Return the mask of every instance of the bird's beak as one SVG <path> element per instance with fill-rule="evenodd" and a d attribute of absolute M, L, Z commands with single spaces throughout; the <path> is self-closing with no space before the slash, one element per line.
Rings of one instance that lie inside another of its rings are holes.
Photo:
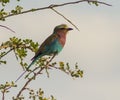
<path fill-rule="evenodd" d="M 73 28 L 69 28 L 67 29 L 68 31 L 73 30 Z"/>

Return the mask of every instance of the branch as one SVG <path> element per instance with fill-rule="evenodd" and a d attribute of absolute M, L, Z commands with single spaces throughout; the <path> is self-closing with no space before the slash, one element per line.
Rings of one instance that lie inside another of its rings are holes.
<path fill-rule="evenodd" d="M 70 2 L 59 4 L 53 4 L 46 7 L 38 8 L 33 9 L 24 11 L 20 13 L 16 14 L 10 14 L 3 17 L 4 18 L 10 17 L 13 16 L 22 14 L 32 12 L 39 11 L 40 10 L 51 9 L 51 7 L 54 8 L 63 6 L 77 4 L 83 2 L 97 2 L 97 3 L 109 6 L 113 6 L 107 3 L 95 0 L 80 0 L 78 1 Z"/>
<path fill-rule="evenodd" d="M 44 67 L 41 67 L 39 71 L 33 75 L 33 77 L 29 79 L 28 80 L 23 87 L 19 92 L 16 97 L 17 98 L 19 98 L 22 93 L 27 87 L 30 82 L 34 79 L 37 77 L 35 76 L 39 76 L 37 75 L 41 74 L 42 70 L 45 70 L 43 69 L 48 68 L 49 63 L 52 61 L 55 56 L 54 54 L 53 57 L 48 61 Z M 35 68 L 34 71 L 38 69 L 36 68 Z"/>
<path fill-rule="evenodd" d="M 19 92 L 17 95 L 17 98 L 19 98 L 22 93 L 26 88 L 28 85 L 33 79 L 34 78 L 45 68 L 43 67 L 35 74 L 34 74 L 33 78 L 28 79 L 28 80 L 23 87 Z"/>
<path fill-rule="evenodd" d="M 53 11 L 54 10 L 57 14 L 61 16 L 71 24 L 78 30 L 79 30 L 74 24 L 60 13 L 58 12 L 54 9 L 53 8 L 64 6 L 69 5 L 77 4 L 83 2 L 94 3 L 96 5 L 101 4 L 109 6 L 113 6 L 107 3 L 95 0 L 78 0 L 80 1 L 66 2 L 68 3 L 56 4 L 52 4 L 48 6 L 45 7 L 32 9 L 24 11 L 21 11 L 18 13 L 13 14 L 15 13 L 11 13 L 2 17 L 2 19 L 3 19 L 13 16 L 27 13 L 32 12 L 39 11 L 40 10 L 51 9 L 51 7 Z"/>

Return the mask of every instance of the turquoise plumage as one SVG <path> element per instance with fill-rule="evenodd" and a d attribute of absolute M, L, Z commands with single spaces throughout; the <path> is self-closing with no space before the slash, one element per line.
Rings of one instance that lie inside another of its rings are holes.
<path fill-rule="evenodd" d="M 69 31 L 74 29 L 70 28 L 65 24 L 63 24 L 56 26 L 54 29 L 53 34 L 48 37 L 41 45 L 33 58 L 31 59 L 32 61 L 28 67 L 27 66 L 27 71 L 36 61 L 37 60 L 46 55 L 54 55 L 54 56 L 58 54 L 63 48 L 65 44 L 66 40 L 66 36 L 68 32 Z M 23 76 L 26 71 L 24 72 L 20 75 L 16 81 L 16 82 Z"/>

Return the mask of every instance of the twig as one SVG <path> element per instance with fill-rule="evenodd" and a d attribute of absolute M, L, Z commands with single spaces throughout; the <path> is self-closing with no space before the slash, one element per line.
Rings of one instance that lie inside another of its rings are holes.
<path fill-rule="evenodd" d="M 61 16 L 71 24 L 79 31 L 79 29 L 76 25 L 71 22 L 73 21 L 71 21 L 62 14 L 53 8 L 51 6 L 51 9 L 59 15 Z"/>
<path fill-rule="evenodd" d="M 0 59 L 6 55 L 14 49 L 9 49 L 11 50 L 8 50 L 5 54 L 0 56 Z"/>
<path fill-rule="evenodd" d="M 14 31 L 8 27 L 3 25 L 0 25 L 0 27 L 1 27 L 5 28 L 14 33 L 16 32 Z"/>
<path fill-rule="evenodd" d="M 56 66 L 48 65 L 51 67 L 62 71 L 69 75 L 69 72 L 66 72 L 66 71 L 59 68 L 60 67 L 54 67 Z"/>
<path fill-rule="evenodd" d="M 6 99 L 5 98 L 5 91 L 3 91 L 2 94 L 2 100 Z"/>
<path fill-rule="evenodd" d="M 1 45 L 0 47 L 0 51 L 1 49 L 5 49 L 11 46 L 7 45 Z"/>
<path fill-rule="evenodd" d="M 49 77 L 49 73 L 47 69 L 48 69 L 49 64 L 56 55 L 55 53 L 52 57 L 47 63 L 45 67 L 47 75 L 48 79 Z"/>

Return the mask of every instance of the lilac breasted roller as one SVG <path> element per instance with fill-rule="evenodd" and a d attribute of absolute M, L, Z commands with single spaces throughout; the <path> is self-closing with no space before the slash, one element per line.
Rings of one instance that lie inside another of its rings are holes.
<path fill-rule="evenodd" d="M 38 50 L 35 54 L 35 56 L 31 59 L 32 61 L 28 67 L 27 66 L 27 71 L 37 60 L 46 55 L 53 55 L 54 56 L 58 54 L 63 48 L 65 44 L 66 40 L 66 36 L 68 32 L 69 31 L 74 29 L 70 28 L 65 24 L 61 24 L 61 25 L 56 26 L 53 31 L 53 35 L 52 33 L 41 45 Z M 16 82 L 23 76 L 26 71 L 22 73 L 15 82 Z"/>

